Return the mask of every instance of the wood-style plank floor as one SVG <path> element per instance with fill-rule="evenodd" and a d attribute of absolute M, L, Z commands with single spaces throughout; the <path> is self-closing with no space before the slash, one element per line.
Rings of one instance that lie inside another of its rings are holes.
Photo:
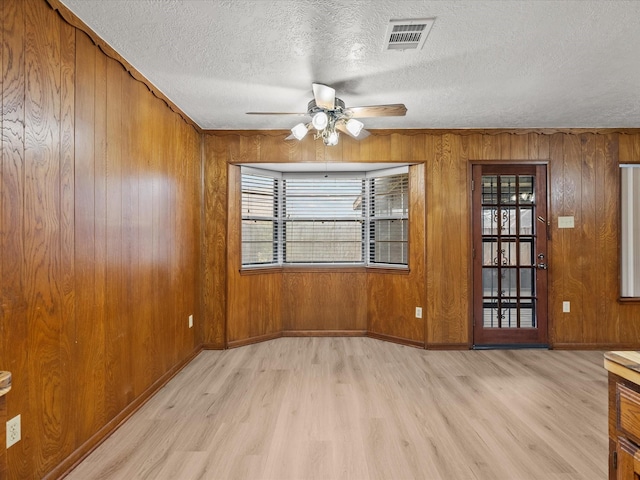
<path fill-rule="evenodd" d="M 427 351 L 366 338 L 286 338 L 226 351 L 204 351 L 66 478 L 72 480 L 105 479 L 380 479 L 602 480 L 607 477 L 607 386 L 602 352 L 526 350 L 472 351 Z"/>

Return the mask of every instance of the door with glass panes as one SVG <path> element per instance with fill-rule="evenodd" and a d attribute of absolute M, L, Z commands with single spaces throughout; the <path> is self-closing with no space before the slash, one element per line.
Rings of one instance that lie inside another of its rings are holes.
<path fill-rule="evenodd" d="M 548 344 L 547 323 L 547 216 L 546 165 L 524 165 L 480 164 L 472 166 L 473 176 L 473 341 L 475 346 L 543 345 Z"/>

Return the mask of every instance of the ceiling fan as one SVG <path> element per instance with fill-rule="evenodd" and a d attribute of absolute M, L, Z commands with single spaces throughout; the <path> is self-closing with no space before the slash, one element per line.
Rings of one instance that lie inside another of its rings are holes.
<path fill-rule="evenodd" d="M 363 129 L 364 124 L 356 118 L 391 116 L 404 116 L 407 110 L 404 104 L 397 104 L 351 107 L 346 107 L 344 101 L 335 96 L 335 89 L 326 85 L 318 83 L 312 83 L 314 99 L 308 102 L 307 113 L 268 112 L 246 112 L 251 115 L 295 115 L 312 117 L 310 122 L 297 124 L 291 129 L 292 133 L 284 140 L 302 140 L 312 128 L 316 130 L 314 138 L 322 138 L 325 145 L 332 146 L 337 144 L 341 132 L 359 140 L 368 137 L 370 133 Z"/>

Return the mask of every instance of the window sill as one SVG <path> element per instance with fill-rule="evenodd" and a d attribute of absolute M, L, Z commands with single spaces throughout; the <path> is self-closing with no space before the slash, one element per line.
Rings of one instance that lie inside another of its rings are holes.
<path fill-rule="evenodd" d="M 270 274 L 281 273 L 283 270 L 282 266 L 273 266 L 271 265 L 269 266 L 252 267 L 246 268 L 240 268 L 239 272 L 241 276 L 248 275 L 255 275 Z"/>
<path fill-rule="evenodd" d="M 640 304 L 640 297 L 619 297 L 618 299 L 618 303 L 623 304 Z"/>
<path fill-rule="evenodd" d="M 284 265 L 257 267 L 241 268 L 239 271 L 240 275 L 255 275 L 281 273 L 365 273 L 407 275 L 411 272 L 409 268 L 374 266 L 357 266 L 352 265 L 340 266 L 329 264 L 327 265 Z"/>
<path fill-rule="evenodd" d="M 409 275 L 410 269 L 407 267 L 404 268 L 400 267 L 376 266 L 366 266 L 368 273 L 383 274 Z"/>

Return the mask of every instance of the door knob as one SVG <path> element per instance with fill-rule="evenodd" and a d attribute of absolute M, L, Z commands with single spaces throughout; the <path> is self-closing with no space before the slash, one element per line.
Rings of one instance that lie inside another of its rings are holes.
<path fill-rule="evenodd" d="M 536 265 L 538 269 L 545 270 L 548 268 L 546 263 L 539 263 Z"/>

